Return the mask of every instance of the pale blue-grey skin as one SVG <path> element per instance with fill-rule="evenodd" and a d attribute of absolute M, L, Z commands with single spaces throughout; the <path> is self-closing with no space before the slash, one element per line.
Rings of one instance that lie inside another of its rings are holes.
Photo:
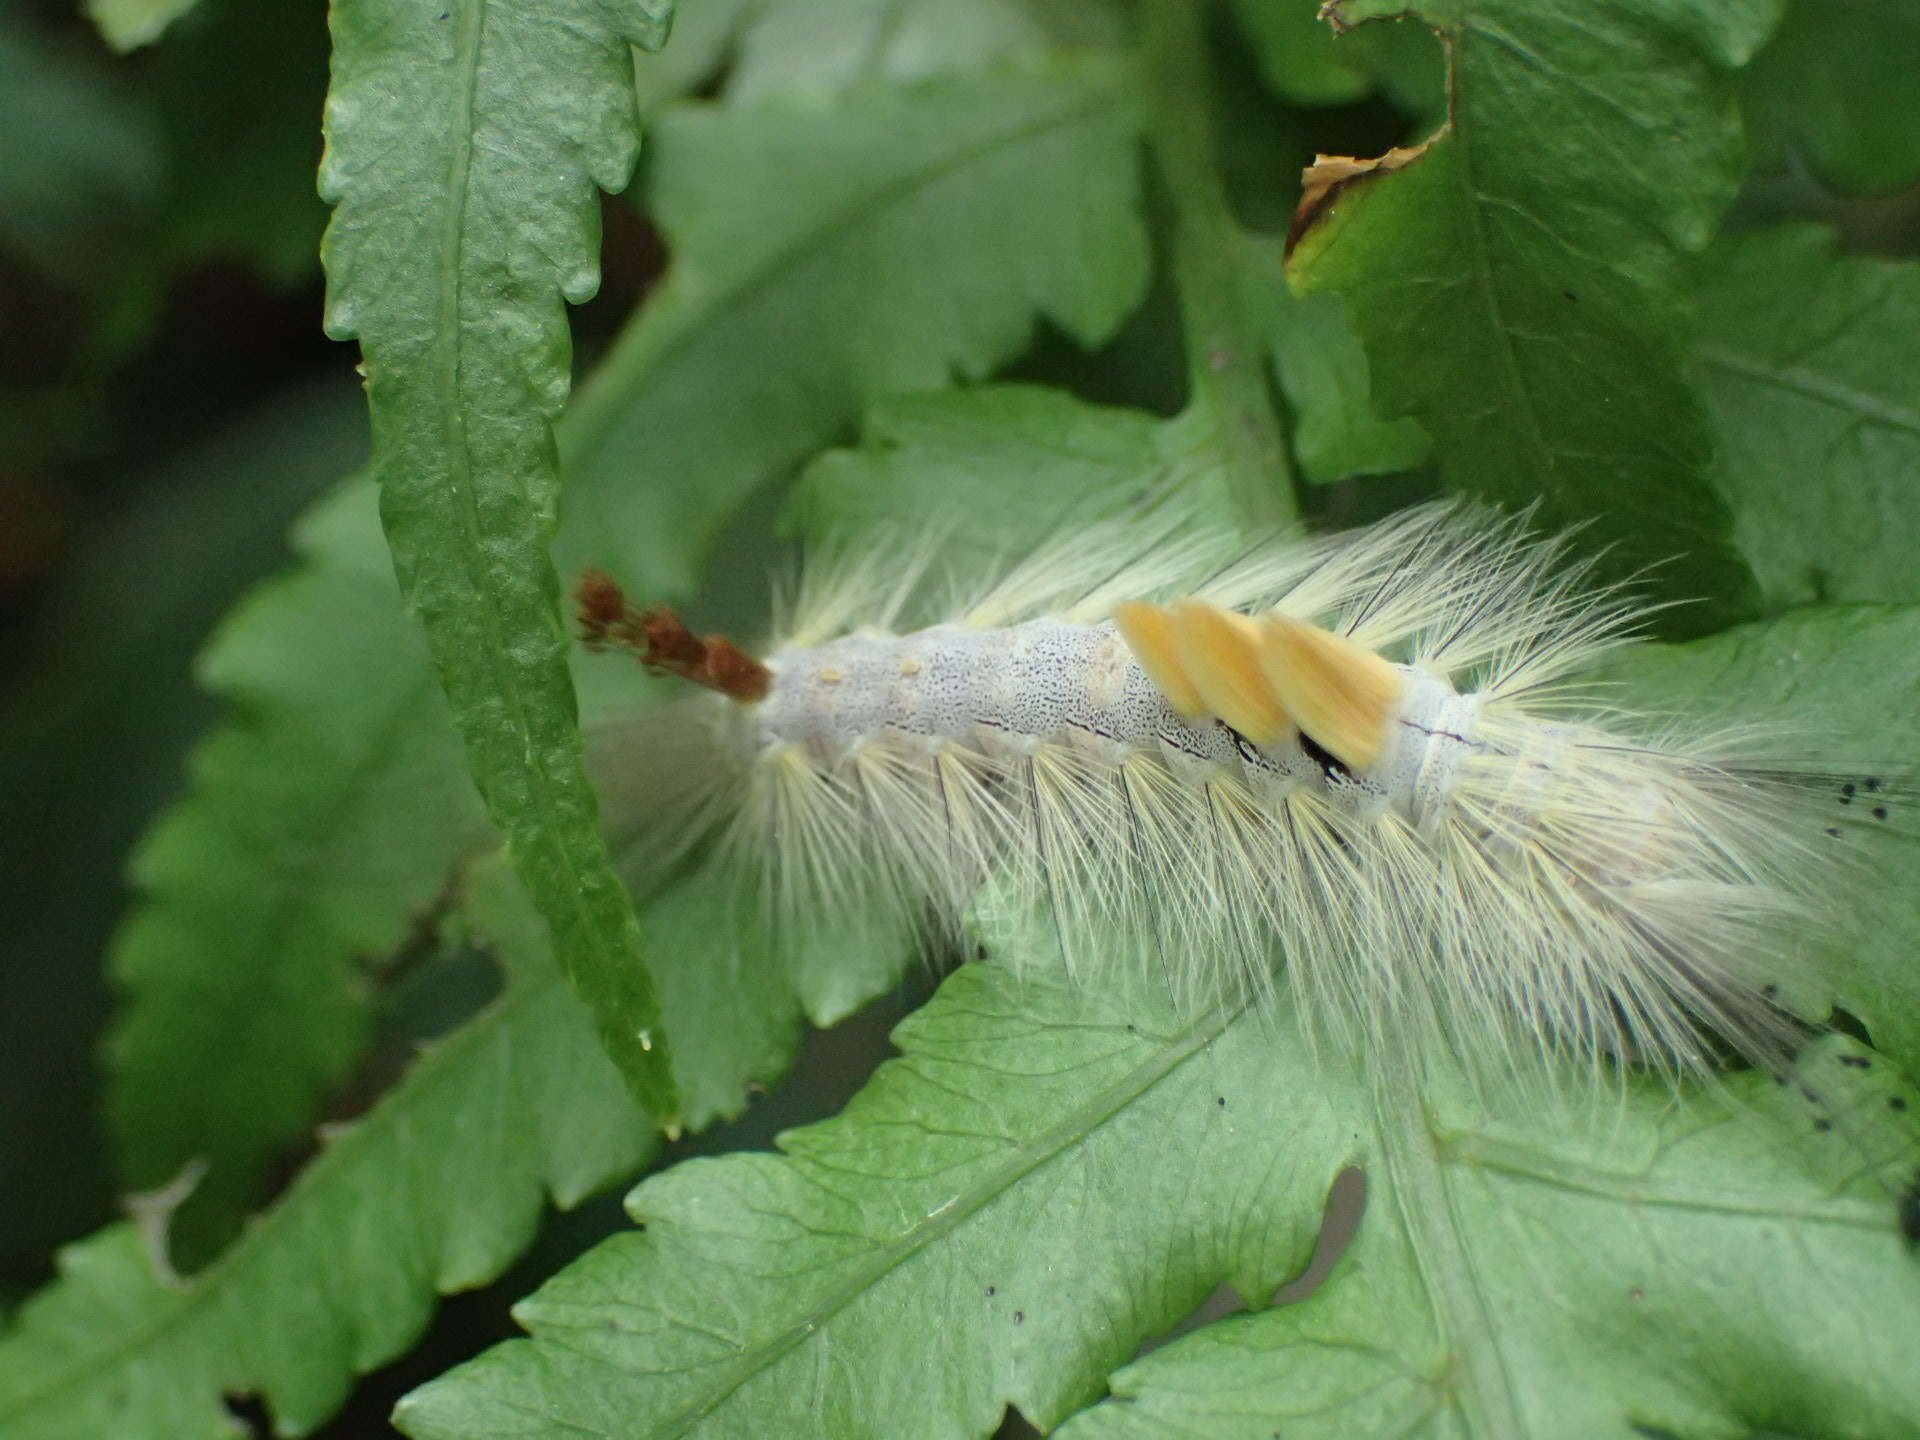
<path fill-rule="evenodd" d="M 1486 745 L 1475 737 L 1480 702 L 1417 667 L 1397 666 L 1403 682 L 1386 747 L 1374 766 L 1355 773 L 1307 752 L 1297 734 L 1262 748 L 1217 721 L 1190 722 L 1176 713 L 1140 666 L 1111 622 L 1088 625 L 1043 619 L 991 631 L 944 624 L 904 635 L 858 632 L 815 647 L 782 649 L 768 659 L 774 686 L 751 718 L 754 748 L 801 743 L 829 766 L 859 745 L 880 736 L 962 744 L 996 759 L 1015 759 L 1045 744 L 1065 744 L 1115 765 L 1136 751 L 1156 754 L 1175 776 L 1199 781 L 1225 770 L 1256 794 L 1282 794 L 1310 784 L 1359 818 L 1394 808 L 1421 830 L 1437 823 L 1461 759 Z"/>

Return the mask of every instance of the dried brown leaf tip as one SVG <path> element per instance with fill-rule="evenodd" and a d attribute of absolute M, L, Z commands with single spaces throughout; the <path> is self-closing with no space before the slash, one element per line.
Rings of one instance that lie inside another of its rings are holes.
<path fill-rule="evenodd" d="M 622 649 L 630 652 L 649 672 L 676 675 L 746 704 L 764 699 L 771 686 L 771 671 L 724 636 L 695 637 L 674 610 L 661 605 L 642 610 L 630 603 L 620 585 L 604 571 L 591 569 L 583 573 L 575 589 L 576 621 L 580 640 L 589 650 Z"/>
<path fill-rule="evenodd" d="M 1361 158 L 1320 154 L 1302 173 L 1303 193 L 1290 226 L 1286 244 L 1289 253 L 1307 231 L 1324 217 L 1340 194 L 1352 184 L 1403 169 L 1425 153 L 1427 144 L 1412 147 L 1395 147 L 1377 158 Z"/>

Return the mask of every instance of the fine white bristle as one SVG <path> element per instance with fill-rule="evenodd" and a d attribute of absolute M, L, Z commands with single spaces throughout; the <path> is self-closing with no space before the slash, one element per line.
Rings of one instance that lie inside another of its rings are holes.
<path fill-rule="evenodd" d="M 1594 589 L 1558 544 L 1475 507 L 1439 504 L 1334 538 L 1246 541 L 1142 520 L 1070 533 L 934 612 L 936 538 L 839 550 L 807 574 L 753 692 L 702 694 L 664 712 L 651 729 L 671 744 L 626 747 L 620 768 L 664 771 L 655 849 L 675 854 L 711 831 L 783 923 L 812 927 L 831 915 L 879 911 L 953 930 L 990 879 L 1052 909 L 1069 962 L 1085 974 L 1147 954 L 1193 1005 L 1291 983 L 1323 1041 L 1463 1056 L 1484 1073 L 1611 1073 L 1630 1063 L 1679 1080 L 1707 1071 L 1722 1046 L 1778 1064 L 1797 1034 L 1767 986 L 1829 921 L 1820 901 L 1839 871 L 1794 769 L 1753 758 L 1751 741 L 1635 714 L 1568 684 L 1631 637 L 1646 613 L 1619 589 Z M 643 653 L 650 665 L 701 678 L 700 665 Z"/>

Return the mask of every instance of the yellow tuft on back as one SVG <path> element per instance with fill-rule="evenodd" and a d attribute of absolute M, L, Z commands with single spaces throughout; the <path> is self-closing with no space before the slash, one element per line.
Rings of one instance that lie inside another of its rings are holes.
<path fill-rule="evenodd" d="M 1294 728 L 1289 714 L 1262 671 L 1259 628 L 1245 616 L 1191 599 L 1180 602 L 1173 610 L 1171 628 L 1181 663 L 1208 710 L 1257 746 L 1270 746 L 1287 736 Z"/>
<path fill-rule="evenodd" d="M 1391 712 L 1401 696 L 1401 674 L 1382 657 L 1350 640 L 1310 624 L 1276 614 L 1259 621 L 1261 659 L 1264 678 L 1305 734 L 1351 769 L 1364 770 L 1378 760 L 1385 744 Z"/>
<path fill-rule="evenodd" d="M 1190 722 L 1206 718 L 1209 710 L 1181 662 L 1170 616 L 1162 609 L 1145 603 L 1129 602 L 1119 606 L 1112 612 L 1115 625 L 1137 663 L 1177 713 Z"/>

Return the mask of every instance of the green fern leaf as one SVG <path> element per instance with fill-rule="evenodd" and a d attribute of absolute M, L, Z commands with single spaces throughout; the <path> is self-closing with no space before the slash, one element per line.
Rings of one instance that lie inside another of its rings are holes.
<path fill-rule="evenodd" d="M 792 468 L 850 427 L 872 399 L 983 375 L 1018 352 L 1042 315 L 1089 344 L 1106 337 L 1139 299 L 1146 281 L 1146 247 L 1137 210 L 1137 115 L 1123 64 L 1099 54 L 1062 56 L 900 85 L 867 85 L 830 98 L 782 91 L 750 104 L 675 106 L 655 122 L 647 196 L 675 259 L 664 282 L 582 392 L 565 433 L 570 491 L 560 552 L 567 561 L 600 563 L 660 594 L 681 593 L 709 556 L 718 530 L 752 490 Z M 643 511 L 633 504 L 636 484 L 656 500 Z"/>
<path fill-rule="evenodd" d="M 484 868 L 472 878 L 471 910 L 479 930 L 509 964 L 508 989 L 481 1017 L 436 1045 L 366 1117 L 334 1129 L 295 1185 L 211 1266 L 183 1281 L 163 1280 L 143 1236 L 130 1224 L 113 1227 L 62 1252 L 60 1279 L 24 1305 L 0 1343 L 0 1432 L 15 1440 L 81 1440 L 111 1434 L 123 1440 L 230 1437 L 233 1423 L 222 1395 L 260 1395 L 284 1434 L 306 1434 L 336 1409 L 357 1377 L 410 1347 L 426 1325 L 438 1294 L 476 1286 L 498 1275 L 531 1238 L 547 1197 L 569 1205 L 634 1169 L 653 1153 L 658 1141 L 593 1038 L 591 1022 L 552 964 L 542 929 L 508 876 Z"/>
<path fill-rule="evenodd" d="M 189 1254 L 234 1231 L 272 1157 L 305 1134 L 320 1100 L 356 1062 L 368 1028 L 369 960 L 392 951 L 445 882 L 463 845 L 485 844 L 485 826 L 419 636 L 401 613 L 367 485 L 343 489 L 300 525 L 301 566 L 258 590 L 230 619 L 201 664 L 201 680 L 235 706 L 234 718 L 194 753 L 192 791 L 145 835 L 132 866 L 143 899 L 116 936 L 110 964 L 127 998 L 109 1042 L 109 1117 L 123 1176 L 135 1188 L 159 1187 L 193 1159 L 205 1164 L 186 1235 Z"/>
<path fill-rule="evenodd" d="M 333 8 L 334 63 L 321 191 L 336 207 L 323 252 L 329 276 L 329 333 L 362 340 L 383 517 L 405 600 L 422 621 L 478 786 L 531 895 L 553 928 L 561 964 L 595 1012 L 602 1041 L 651 1113 L 670 1126 L 679 1113 L 655 996 L 628 897 L 608 867 L 584 770 L 553 565 L 547 552 L 559 484 L 550 425 L 569 388 L 569 343 L 560 299 L 585 300 L 598 284 L 595 190 L 625 186 L 638 146 L 629 43 L 656 45 L 665 38 L 666 6 L 643 0 L 559 0 L 527 7 L 482 0 L 445 0 L 444 7 L 355 0 Z"/>

